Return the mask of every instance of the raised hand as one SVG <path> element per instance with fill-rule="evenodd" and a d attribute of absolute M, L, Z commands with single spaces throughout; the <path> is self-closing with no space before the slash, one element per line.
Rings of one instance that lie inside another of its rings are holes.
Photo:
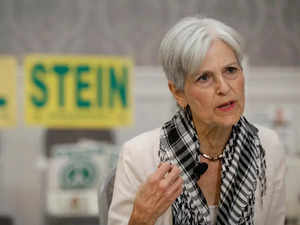
<path fill-rule="evenodd" d="M 139 190 L 136 195 L 133 209 L 129 223 L 129 225 L 133 225 L 146 224 L 152 225 L 156 223 L 157 218 L 163 214 L 171 205 L 174 201 L 182 192 L 183 180 L 180 176 L 180 170 L 175 166 L 168 163 L 161 163 L 156 171 L 148 177 L 145 183 L 140 186 Z"/>

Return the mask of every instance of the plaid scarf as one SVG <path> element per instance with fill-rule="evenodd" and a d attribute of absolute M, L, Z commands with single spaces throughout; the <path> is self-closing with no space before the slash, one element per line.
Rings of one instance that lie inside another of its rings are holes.
<path fill-rule="evenodd" d="M 266 190 L 266 178 L 265 173 L 266 167 L 265 156 L 265 152 L 261 145 L 258 135 L 258 129 L 251 124 L 242 116 L 239 121 L 233 126 L 231 135 L 224 149 L 222 161 L 220 200 L 218 208 L 217 220 L 216 225 L 225 224 L 254 224 L 254 213 L 255 193 L 257 186 L 257 180 L 260 184 L 260 188 L 261 200 Z M 198 185 L 194 170 L 196 163 L 200 161 L 201 156 L 199 152 L 200 145 L 196 131 L 192 121 L 191 115 L 188 111 L 179 110 L 170 121 L 166 122 L 161 130 L 159 156 L 161 161 L 167 161 L 178 166 L 181 169 L 184 182 L 182 194 L 176 199 L 172 205 L 173 225 L 210 225 L 209 208 L 205 198 Z"/>

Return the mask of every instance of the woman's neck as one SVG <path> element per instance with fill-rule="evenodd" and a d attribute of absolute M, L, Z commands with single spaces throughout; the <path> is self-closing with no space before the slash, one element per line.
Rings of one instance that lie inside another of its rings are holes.
<path fill-rule="evenodd" d="M 202 124 L 198 123 L 195 123 L 194 122 L 198 137 L 201 147 L 201 152 L 206 154 L 212 157 L 215 157 L 221 154 L 230 136 L 232 129 L 232 127 L 207 126 L 207 125 Z"/>

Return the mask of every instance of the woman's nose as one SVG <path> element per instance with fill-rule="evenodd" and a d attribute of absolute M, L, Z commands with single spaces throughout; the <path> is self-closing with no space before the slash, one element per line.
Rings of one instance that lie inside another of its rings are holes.
<path fill-rule="evenodd" d="M 225 77 L 222 76 L 218 78 L 216 83 L 218 84 L 216 86 L 217 90 L 217 94 L 222 95 L 227 95 L 229 93 L 230 89 L 231 89 L 229 84 L 227 80 L 223 78 Z"/>

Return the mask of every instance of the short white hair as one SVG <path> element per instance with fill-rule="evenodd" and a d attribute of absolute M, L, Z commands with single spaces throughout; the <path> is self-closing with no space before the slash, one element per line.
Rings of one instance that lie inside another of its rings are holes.
<path fill-rule="evenodd" d="M 243 41 L 240 35 L 231 27 L 217 20 L 210 18 L 196 16 L 194 17 L 186 17 L 181 20 L 167 32 L 161 43 L 159 51 L 160 59 L 163 69 L 168 80 L 172 81 L 177 89 L 182 90 L 184 86 L 185 76 L 196 73 L 199 69 L 200 65 L 204 58 L 210 46 L 212 41 L 218 39 L 223 41 L 232 48 L 241 67 L 243 64 L 244 52 Z"/>

